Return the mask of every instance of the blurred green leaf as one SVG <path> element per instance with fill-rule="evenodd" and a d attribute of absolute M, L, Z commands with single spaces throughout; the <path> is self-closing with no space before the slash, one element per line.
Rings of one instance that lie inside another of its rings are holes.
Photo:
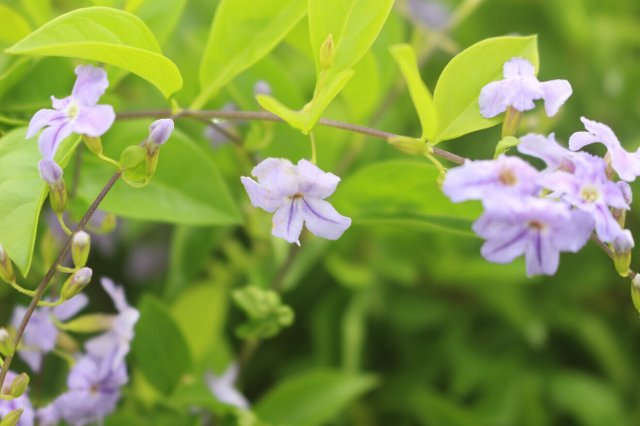
<path fill-rule="evenodd" d="M 166 308 L 161 302 L 150 296 L 145 296 L 140 305 L 140 318 L 135 329 L 135 338 L 132 345 L 132 350 L 138 366 L 148 381 L 156 388 L 165 394 L 171 393 L 185 375 L 192 371 L 192 360 L 187 342 L 179 327 Z"/>
<path fill-rule="evenodd" d="M 430 91 L 422 80 L 418 66 L 416 55 L 412 47 L 406 44 L 393 45 L 390 50 L 400 69 L 405 81 L 415 108 L 419 117 L 422 129 L 422 139 L 430 141 L 434 139 L 438 131 L 438 113 L 435 108 L 433 100 Z"/>
<path fill-rule="evenodd" d="M 40 176 L 38 166 L 41 157 L 36 139 L 26 140 L 25 136 L 26 128 L 19 128 L 8 133 L 0 139 L 0 243 L 25 277 L 29 273 L 32 260 L 40 211 L 48 193 L 48 187 Z M 71 153 L 79 141 L 78 136 L 72 136 L 63 142 L 55 157 L 61 166 L 65 165 Z"/>
<path fill-rule="evenodd" d="M 251 66 L 271 51 L 306 14 L 306 5 L 304 0 L 262 0 L 257 2 L 253 0 L 221 0 L 214 18 L 200 69 L 199 78 L 202 91 L 190 107 L 199 109 L 224 86 L 232 80 L 235 76 Z"/>
<path fill-rule="evenodd" d="M 56 18 L 39 28 L 5 51 L 10 54 L 34 56 L 55 56 L 72 57 L 101 62 L 117 66 L 140 76 L 155 86 L 167 97 L 181 88 L 182 78 L 176 65 L 163 55 L 153 35 L 140 18 L 120 10 L 101 7 L 90 7 L 71 11 Z"/>
<path fill-rule="evenodd" d="M 294 312 L 290 307 L 282 303 L 280 296 L 277 292 L 260 288 L 256 286 L 248 286 L 231 293 L 236 304 L 244 311 L 248 318 L 248 321 L 240 325 L 236 330 L 237 334 L 244 339 L 262 339 L 271 338 L 277 335 L 283 328 L 288 327 L 294 322 Z"/>
<path fill-rule="evenodd" d="M 426 226 L 434 229 L 466 234 L 470 234 L 471 224 L 480 214 L 480 206 L 474 203 L 454 204 L 442 193 L 437 182 L 440 174 L 435 167 L 426 163 L 397 160 L 367 165 L 345 179 L 330 201 L 342 214 L 352 217 L 354 225 L 378 224 L 382 222 L 404 224 L 422 227 Z"/>
<path fill-rule="evenodd" d="M 161 150 L 158 169 L 148 186 L 141 188 L 131 188 L 123 182 L 118 183 L 101 204 L 101 209 L 124 217 L 173 223 L 197 225 L 212 225 L 235 224 L 240 221 L 240 217 L 224 181 L 220 177 L 209 155 L 182 132 L 177 129 Z M 116 124 L 103 139 L 106 152 L 116 158 L 118 152 L 145 139 L 148 134 L 148 123 L 140 121 Z M 113 167 L 91 155 L 85 162 L 79 186 L 79 195 L 87 201 L 93 200 L 105 183 L 113 173 Z"/>
<path fill-rule="evenodd" d="M 439 79 L 434 92 L 434 103 L 439 119 L 439 131 L 432 142 L 436 143 L 446 140 L 456 138 L 469 133 L 496 125 L 503 119 L 499 116 L 491 119 L 484 118 L 480 113 L 478 102 L 481 89 L 490 82 L 503 78 L 503 64 L 513 57 L 520 57 L 528 60 L 538 69 L 538 52 L 536 35 L 526 37 L 497 37 L 484 40 L 471 46 L 453 58 L 444 69 Z"/>
<path fill-rule="evenodd" d="M 449 426 L 475 426 L 482 424 L 481 419 L 474 416 L 472 412 L 465 408 L 455 400 L 449 399 L 433 390 L 422 389 L 413 391 L 409 397 L 412 403 L 413 409 L 417 416 L 422 420 L 422 424 Z"/>
<path fill-rule="evenodd" d="M 345 408 L 366 393 L 376 387 L 378 380 L 374 375 L 351 375 L 333 370 L 313 370 L 287 379 L 281 382 L 272 389 L 255 405 L 254 410 L 260 418 L 272 423 L 299 426 L 320 426 L 330 421 Z"/>
<path fill-rule="evenodd" d="M 359 77 L 350 79 L 342 91 L 342 97 L 352 118 L 352 122 L 361 122 L 370 116 L 372 112 L 376 109 L 383 94 L 380 79 L 380 73 L 378 63 L 374 54 L 370 51 L 358 62 L 354 68 L 355 75 Z"/>
<path fill-rule="evenodd" d="M 161 45 L 165 43 L 174 30 L 179 21 L 187 1 L 188 0 L 128 0 L 125 7 L 126 11 L 134 14 L 143 20 Z"/>
<path fill-rule="evenodd" d="M 14 10 L 4 5 L 0 4 L 0 16 L 2 16 L 3 23 L 0 27 L 0 51 L 16 42 L 27 35 L 31 32 L 31 27 L 27 21 L 19 14 Z M 28 67 L 27 62 L 27 58 L 19 58 L 13 57 L 0 53 L 0 97 L 11 87 L 21 79 Z"/>

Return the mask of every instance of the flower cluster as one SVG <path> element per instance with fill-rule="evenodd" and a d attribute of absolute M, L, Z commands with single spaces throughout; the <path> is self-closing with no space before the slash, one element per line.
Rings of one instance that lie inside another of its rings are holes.
<path fill-rule="evenodd" d="M 123 289 L 107 279 L 102 279 L 102 286 L 111 298 L 117 311 L 116 315 L 88 315 L 74 320 L 76 328 L 86 330 L 104 330 L 102 334 L 88 340 L 84 346 L 86 352 L 73 354 L 74 362 L 67 379 L 68 390 L 46 406 L 34 412 L 26 394 L 11 401 L 0 401 L 0 414 L 5 414 L 14 409 L 23 407 L 24 411 L 18 424 L 22 426 L 33 426 L 33 420 L 36 416 L 41 426 L 56 425 L 61 421 L 73 426 L 82 426 L 101 421 L 105 416 L 113 411 L 120 396 L 120 388 L 128 382 L 125 359 L 129 351 L 135 325 L 139 317 L 139 311 L 128 305 Z M 36 310 L 28 327 L 25 331 L 22 344 L 18 349 L 18 354 L 35 373 L 41 370 L 43 356 L 55 349 L 62 351 L 69 349 L 69 342 L 73 341 L 66 332 L 67 326 L 63 321 L 69 320 L 87 305 L 89 299 L 83 294 L 79 294 L 56 308 L 42 307 Z M 13 326 L 17 325 L 23 316 L 25 308 L 17 306 L 13 315 Z M 10 377 L 5 383 L 11 383 Z"/>
<path fill-rule="evenodd" d="M 630 207 L 631 191 L 627 182 L 632 181 L 640 174 L 640 153 L 629 153 L 624 150 L 612 130 L 604 124 L 582 118 L 586 131 L 575 132 L 569 139 L 569 150 L 557 143 L 554 134 L 547 136 L 532 134 L 522 137 L 518 146 L 520 153 L 538 158 L 547 165 L 541 172 L 519 157 L 501 155 L 493 160 L 470 161 L 449 171 L 443 185 L 443 190 L 454 202 L 481 200 L 485 213 L 473 224 L 473 230 L 485 240 L 480 253 L 488 260 L 497 263 L 508 263 L 521 255 L 525 256 L 528 275 L 544 274 L 553 275 L 558 268 L 560 252 L 576 252 L 582 248 L 594 232 L 599 240 L 610 245 L 615 255 L 626 256 L 634 245 L 631 233 L 623 228 L 625 213 Z M 571 93 L 570 87 L 562 79 L 540 84 L 533 74 L 533 65 L 516 57 L 505 64 L 505 80 L 491 83 L 484 88 L 479 99 L 481 112 L 495 115 L 510 107 L 519 112 L 533 108 L 533 100 L 543 97 L 548 115 L 553 115 Z M 596 142 L 604 144 L 608 149 L 607 160 L 578 150 L 588 144 Z M 622 180 L 616 182 L 612 179 L 615 174 Z M 628 268 L 624 269 L 617 271 L 624 275 Z"/>

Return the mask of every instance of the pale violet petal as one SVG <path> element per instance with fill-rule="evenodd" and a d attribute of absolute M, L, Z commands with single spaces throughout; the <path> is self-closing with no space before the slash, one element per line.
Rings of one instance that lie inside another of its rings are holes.
<path fill-rule="evenodd" d="M 509 263 L 519 256 L 523 254 L 527 244 L 528 230 L 525 226 L 511 226 L 507 231 L 500 234 L 486 235 L 487 240 L 481 248 L 481 253 L 484 258 L 492 262 L 499 263 Z"/>
<path fill-rule="evenodd" d="M 595 224 L 592 216 L 585 212 L 577 210 L 571 210 L 569 219 L 561 222 L 553 229 L 554 235 L 554 244 L 560 251 L 577 252 L 583 248 L 588 241 L 594 229 Z"/>
<path fill-rule="evenodd" d="M 628 182 L 633 182 L 640 173 L 640 156 L 636 153 L 630 153 L 620 147 L 610 147 L 608 151 L 610 155 L 612 168 L 613 168 L 621 179 Z"/>
<path fill-rule="evenodd" d="M 323 199 L 328 197 L 335 192 L 336 187 L 340 181 L 339 177 L 329 172 L 325 172 L 309 161 L 302 159 L 297 163 L 297 169 L 300 181 L 298 190 L 308 197 Z"/>
<path fill-rule="evenodd" d="M 557 79 L 541 83 L 542 88 L 544 92 L 543 97 L 547 116 L 552 117 L 557 113 L 559 109 L 567 100 L 572 94 L 572 88 L 569 82 L 566 80 Z"/>
<path fill-rule="evenodd" d="M 65 321 L 76 315 L 79 312 L 88 304 L 88 297 L 83 293 L 81 293 L 66 301 L 62 304 L 58 306 L 53 308 L 53 313 L 56 318 L 61 321 Z"/>
<path fill-rule="evenodd" d="M 505 101 L 505 96 L 504 81 L 495 81 L 497 82 L 492 82 L 483 87 L 480 93 L 479 102 L 480 111 L 483 117 L 488 118 L 492 118 L 506 111 L 507 105 Z"/>
<path fill-rule="evenodd" d="M 520 142 L 517 147 L 519 152 L 543 160 L 547 166 L 547 171 L 551 171 L 557 169 L 561 169 L 570 171 L 574 168 L 573 161 L 575 154 L 557 143 L 553 132 L 547 137 L 536 134 L 528 134 L 520 138 Z"/>
<path fill-rule="evenodd" d="M 155 121 L 150 125 L 149 132 L 149 139 L 157 145 L 162 145 L 168 140 L 174 129 L 174 123 L 172 119 L 160 119 Z"/>
<path fill-rule="evenodd" d="M 256 182 L 250 178 L 242 176 L 241 179 L 242 184 L 243 184 L 253 206 L 261 208 L 269 212 L 275 212 L 280 207 L 284 205 L 290 198 L 276 195 L 276 196 Z"/>
<path fill-rule="evenodd" d="M 91 106 L 96 105 L 99 99 L 104 93 L 109 85 L 106 72 L 104 69 L 95 67 L 90 65 L 76 67 L 75 71 L 77 78 L 72 91 L 72 96 L 77 103 L 84 106 Z"/>
<path fill-rule="evenodd" d="M 595 225 L 596 233 L 599 239 L 604 242 L 612 242 L 616 236 L 622 232 L 622 229 L 617 221 L 613 216 L 611 212 L 604 203 L 599 203 L 595 209 L 591 212 L 595 221 Z"/>
<path fill-rule="evenodd" d="M 127 302 L 125 294 L 123 288 L 115 284 L 111 279 L 107 278 L 101 278 L 101 285 L 107 294 L 109 295 L 113 302 L 116 309 L 120 312 L 126 311 L 130 307 Z"/>
<path fill-rule="evenodd" d="M 289 160 L 278 158 L 267 158 L 257 165 L 252 171 L 252 175 L 256 177 L 260 185 L 272 193 L 274 197 L 282 196 L 283 197 L 295 195 L 299 190 L 299 185 L 300 181 L 297 169 Z"/>
<path fill-rule="evenodd" d="M 42 179 L 46 182 L 51 185 L 55 185 L 59 183 L 63 175 L 63 171 L 55 161 L 51 160 L 40 160 L 39 163 L 39 172 Z"/>
<path fill-rule="evenodd" d="M 61 121 L 60 123 L 46 128 L 40 135 L 38 141 L 39 149 L 45 160 L 53 160 L 58 149 L 63 140 L 72 134 L 72 125 L 67 121 Z"/>
<path fill-rule="evenodd" d="M 518 111 L 527 111 L 535 108 L 534 100 L 541 99 L 544 94 L 541 84 L 535 77 L 524 77 L 524 78 L 504 80 L 503 90 L 505 91 L 504 95 L 506 104 L 511 106 Z"/>
<path fill-rule="evenodd" d="M 303 207 L 302 198 L 294 198 L 288 203 L 277 209 L 273 217 L 272 235 L 282 238 L 291 243 L 295 243 L 299 244 L 299 237 L 302 230 L 304 218 L 303 215 Z"/>
<path fill-rule="evenodd" d="M 503 75 L 505 79 L 515 78 L 520 77 L 535 77 L 535 67 L 527 60 L 519 57 L 515 57 L 506 62 L 503 66 Z"/>
<path fill-rule="evenodd" d="M 78 113 L 73 122 L 73 131 L 77 133 L 95 137 L 101 136 L 109 130 L 115 120 L 115 113 L 112 106 L 108 105 L 97 105 L 93 106 L 87 106 L 79 108 Z"/>
<path fill-rule="evenodd" d="M 351 224 L 351 219 L 341 215 L 328 202 L 318 199 L 305 197 L 302 199 L 303 207 L 303 215 L 307 228 L 314 234 L 320 237 L 332 240 L 338 239 Z"/>
<path fill-rule="evenodd" d="M 577 151 L 587 145 L 600 142 L 599 138 L 588 132 L 583 131 L 579 131 L 574 133 L 570 136 L 568 146 L 569 144 L 569 148 L 573 151 Z"/>
<path fill-rule="evenodd" d="M 559 264 L 559 252 L 552 244 L 549 235 L 544 231 L 532 232 L 529 243 L 525 251 L 526 270 L 527 276 L 540 275 L 553 275 L 557 271 Z"/>
<path fill-rule="evenodd" d="M 62 112 L 56 110 L 46 109 L 41 109 L 35 113 L 30 121 L 28 129 L 26 134 L 26 138 L 30 138 L 36 135 L 43 127 L 47 126 L 51 126 L 58 125 L 67 119 L 66 115 Z"/>

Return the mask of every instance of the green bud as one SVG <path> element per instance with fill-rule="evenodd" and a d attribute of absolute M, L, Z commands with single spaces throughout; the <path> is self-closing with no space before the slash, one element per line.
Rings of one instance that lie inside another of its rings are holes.
<path fill-rule="evenodd" d="M 122 153 L 120 159 L 120 165 L 124 168 L 123 177 L 126 183 L 133 187 L 139 188 L 145 186 L 149 180 L 147 177 L 147 154 L 145 148 L 141 146 L 135 145 L 126 148 Z"/>
<path fill-rule="evenodd" d="M 0 354 L 6 356 L 11 356 L 14 352 L 14 348 L 11 336 L 5 327 L 0 327 Z"/>
<path fill-rule="evenodd" d="M 334 48 L 334 42 L 332 34 L 329 34 L 328 36 L 321 46 L 319 54 L 319 62 L 322 70 L 329 69 L 333 62 L 335 53 Z"/>
<path fill-rule="evenodd" d="M 95 154 L 100 154 L 103 152 L 103 148 L 102 144 L 101 139 L 100 137 L 93 137 L 85 135 L 82 136 L 82 137 L 85 144 L 90 151 Z"/>
<path fill-rule="evenodd" d="M 84 231 L 79 231 L 78 233 L 74 234 L 72 242 L 72 257 L 74 264 L 77 268 L 83 267 L 86 265 L 90 251 L 90 243 L 91 239 L 89 234 Z"/>
<path fill-rule="evenodd" d="M 68 199 L 66 185 L 64 180 L 60 178 L 60 181 L 50 186 L 49 198 L 52 209 L 56 214 L 61 214 L 65 211 Z"/>
<path fill-rule="evenodd" d="M 506 111 L 502 129 L 502 137 L 505 138 L 508 136 L 514 136 L 517 132 L 522 114 L 523 113 L 510 106 L 509 106 Z"/>
<path fill-rule="evenodd" d="M 631 253 L 634 246 L 634 240 L 630 230 L 623 230 L 612 242 L 611 246 L 613 253 L 613 260 L 616 271 L 623 277 L 627 277 L 629 273 L 631 261 Z"/>
<path fill-rule="evenodd" d="M 29 377 L 26 373 L 22 373 L 15 377 L 11 384 L 10 391 L 10 395 L 15 398 L 17 398 L 21 396 L 27 391 L 29 383 Z"/>
<path fill-rule="evenodd" d="M 398 150 L 411 155 L 423 155 L 428 152 L 428 145 L 423 141 L 419 139 L 409 137 L 400 136 L 396 137 L 389 138 L 389 144 Z"/>
<path fill-rule="evenodd" d="M 636 310 L 640 313 L 640 275 L 637 275 L 632 279 L 631 284 L 631 289 L 630 287 L 632 301 Z"/>
<path fill-rule="evenodd" d="M 25 409 L 20 409 L 14 410 L 5 415 L 0 422 L 0 426 L 15 426 L 17 425 L 24 410 Z"/>
<path fill-rule="evenodd" d="M 15 282 L 16 277 L 11 260 L 6 252 L 0 244 L 0 278 L 7 283 L 11 283 Z"/>
<path fill-rule="evenodd" d="M 92 272 L 91 268 L 83 267 L 70 276 L 65 283 L 62 288 L 61 293 L 61 297 L 65 300 L 71 299 L 78 294 L 87 287 L 91 280 L 92 276 Z"/>

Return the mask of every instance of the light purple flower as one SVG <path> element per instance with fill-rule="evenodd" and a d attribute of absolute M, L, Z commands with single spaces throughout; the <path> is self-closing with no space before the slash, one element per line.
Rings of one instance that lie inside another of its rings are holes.
<path fill-rule="evenodd" d="M 538 158 L 544 161 L 547 167 L 544 172 L 549 172 L 557 170 L 561 170 L 571 172 L 575 170 L 574 160 L 577 154 L 558 144 L 553 132 L 547 137 L 536 134 L 529 134 L 521 137 L 518 146 L 518 151 L 524 154 Z"/>
<path fill-rule="evenodd" d="M 525 255 L 527 276 L 542 274 L 553 275 L 558 268 L 560 252 L 577 252 L 585 245 L 593 229 L 593 220 L 589 215 L 577 210 L 573 210 L 565 204 L 545 199 L 527 197 L 519 199 L 514 197 L 495 197 L 484 213 L 473 225 L 473 230 L 486 241 L 481 249 L 481 253 L 487 260 L 497 263 L 509 263 L 521 255 Z"/>
<path fill-rule="evenodd" d="M 149 131 L 149 140 L 157 145 L 163 145 L 168 139 L 171 135 L 174 129 L 174 123 L 172 119 L 160 119 L 153 122 L 150 126 Z"/>
<path fill-rule="evenodd" d="M 88 354 L 99 358 L 114 354 L 112 358 L 114 365 L 123 363 L 124 359 L 130 350 L 130 343 L 134 336 L 134 327 L 138 320 L 140 315 L 138 310 L 128 305 L 123 288 L 114 284 L 110 279 L 104 278 L 100 281 L 104 289 L 110 296 L 118 312 L 113 318 L 111 328 L 106 332 L 87 341 L 85 345 Z"/>
<path fill-rule="evenodd" d="M 305 222 L 308 229 L 315 235 L 332 240 L 338 239 L 351 224 L 351 219 L 341 215 L 324 199 L 332 195 L 341 179 L 331 173 L 326 173 L 307 160 L 300 160 L 296 167 L 287 159 L 268 158 L 256 166 L 252 171 L 252 175 L 257 176 L 258 182 L 246 177 L 240 177 L 254 207 L 259 207 L 269 212 L 274 212 L 272 234 L 293 243 L 299 244 L 299 236 Z"/>
<path fill-rule="evenodd" d="M 55 161 L 51 160 L 41 160 L 39 163 L 39 172 L 42 179 L 50 185 L 56 185 L 60 184 L 63 175 L 63 171 Z"/>
<path fill-rule="evenodd" d="M 495 195 L 506 194 L 520 196 L 536 195 L 540 188 L 539 181 L 539 172 L 525 161 L 517 157 L 502 155 L 494 160 L 467 161 L 462 166 L 456 167 L 448 171 L 442 188 L 444 193 L 454 202 L 476 199 L 484 200 Z"/>
<path fill-rule="evenodd" d="M 37 308 L 34 312 L 30 320 L 29 325 L 25 330 L 18 353 L 21 359 L 35 372 L 40 372 L 43 357 L 55 348 L 58 335 L 58 330 L 54 324 L 53 317 L 59 321 L 65 321 L 71 318 L 85 307 L 89 301 L 85 294 L 80 294 L 75 297 L 54 308 L 46 307 Z M 11 323 L 14 328 L 18 328 L 26 312 L 26 308 L 18 305 L 14 310 Z"/>
<path fill-rule="evenodd" d="M 34 426 L 35 413 L 27 393 L 26 392 L 19 397 L 12 400 L 0 400 L 0 419 L 3 419 L 5 415 L 15 410 L 20 409 L 24 410 L 16 426 Z M 8 394 L 11 384 L 17 375 L 10 370 L 5 378 L 2 394 Z"/>
<path fill-rule="evenodd" d="M 221 376 L 217 376 L 210 372 L 206 374 L 205 379 L 208 387 L 217 400 L 223 403 L 245 410 L 249 409 L 250 405 L 246 397 L 235 388 L 235 384 L 238 374 L 238 365 L 234 361 Z"/>
<path fill-rule="evenodd" d="M 558 171 L 545 175 L 542 179 L 543 185 L 554 192 L 553 196 L 560 196 L 562 200 L 591 215 L 594 219 L 596 232 L 601 241 L 610 242 L 623 231 L 608 207 L 620 209 L 629 209 L 624 193 L 619 186 L 607 178 L 605 170 L 606 164 L 600 157 L 596 157 L 586 153 L 582 153 L 575 161 L 576 168 L 574 174 Z"/>
<path fill-rule="evenodd" d="M 640 148 L 634 153 L 630 153 L 625 150 L 616 136 L 610 127 L 604 124 L 581 117 L 581 119 L 587 131 L 576 132 L 569 138 L 569 148 L 574 151 L 578 150 L 587 145 L 594 143 L 601 143 L 606 146 L 611 159 L 611 165 L 621 179 L 630 182 L 634 181 L 636 177 L 640 175 Z"/>
<path fill-rule="evenodd" d="M 630 251 L 635 245 L 633 236 L 629 229 L 625 229 L 613 239 L 612 244 L 615 253 L 626 253 Z"/>
<path fill-rule="evenodd" d="M 61 99 L 51 97 L 54 109 L 43 109 L 39 111 L 32 117 L 26 136 L 30 138 L 34 136 L 44 127 L 38 141 L 40 150 L 45 160 L 52 160 L 61 142 L 72 133 L 82 134 L 93 137 L 101 136 L 110 128 L 115 119 L 115 113 L 111 105 L 97 105 L 98 100 L 104 93 L 108 86 L 107 73 L 102 69 L 88 65 L 76 67 L 75 71 L 77 78 L 71 96 Z"/>
<path fill-rule="evenodd" d="M 68 390 L 57 398 L 49 405 L 39 410 L 37 414 L 40 425 L 45 426 L 57 425 L 59 421 L 63 420 L 72 426 L 83 426 L 102 421 L 107 415 L 114 411 L 121 394 L 121 387 L 129 381 L 124 363 L 114 364 L 115 352 L 104 357 L 96 358 L 88 355 L 79 359 L 70 372 L 67 381 Z"/>
<path fill-rule="evenodd" d="M 452 14 L 449 5 L 439 0 L 408 0 L 407 2 L 409 17 L 411 19 L 420 25 L 437 30 L 444 29 L 450 24 Z"/>
<path fill-rule="evenodd" d="M 505 63 L 503 69 L 504 80 L 491 82 L 482 88 L 479 99 L 480 112 L 486 118 L 492 118 L 505 111 L 509 106 L 519 111 L 526 111 L 535 108 L 534 100 L 544 99 L 546 114 L 551 117 L 557 113 L 559 109 L 573 93 L 570 83 L 566 80 L 553 80 L 545 82 L 541 82 L 536 78 L 534 66 L 527 60 L 515 57 Z"/>

